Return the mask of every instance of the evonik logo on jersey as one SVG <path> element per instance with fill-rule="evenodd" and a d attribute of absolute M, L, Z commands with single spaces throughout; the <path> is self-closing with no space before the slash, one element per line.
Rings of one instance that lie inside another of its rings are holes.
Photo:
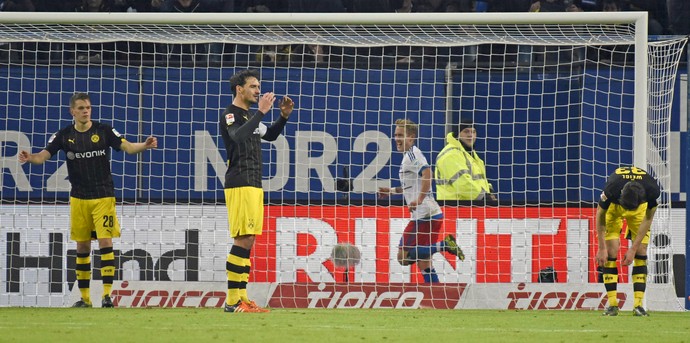
<path fill-rule="evenodd" d="M 75 153 L 71 151 L 67 153 L 67 158 L 71 160 L 76 159 L 92 158 L 97 157 L 105 156 L 106 154 L 106 150 L 104 149 L 100 149 L 102 150 L 97 150 L 85 152 L 79 152 Z"/>

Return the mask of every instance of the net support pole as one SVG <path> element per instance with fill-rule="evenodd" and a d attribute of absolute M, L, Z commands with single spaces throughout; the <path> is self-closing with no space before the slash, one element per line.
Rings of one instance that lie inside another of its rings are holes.
<path fill-rule="evenodd" d="M 452 102 L 453 94 L 453 73 L 454 67 L 450 64 L 448 64 L 445 69 L 446 95 L 446 112 L 445 131 L 444 129 L 445 136 L 449 133 L 453 131 L 453 125 L 455 124 L 453 120 L 453 100 Z M 458 124 L 460 121 L 460 117 L 458 117 Z M 445 143 L 445 137 L 444 140 Z"/>
<path fill-rule="evenodd" d="M 648 170 L 647 159 L 647 138 L 649 135 L 648 126 L 648 80 L 647 76 L 648 72 L 648 47 L 647 43 L 648 39 L 648 20 L 646 12 L 636 20 L 635 37 L 635 62 L 634 66 L 635 76 L 635 91 L 633 127 L 634 132 L 633 139 L 633 165 Z"/>
<path fill-rule="evenodd" d="M 686 155 L 684 168 L 685 182 L 685 192 L 686 216 L 685 245 L 685 309 L 690 311 L 690 157 L 690 80 L 690 45 L 687 46 L 688 52 L 687 56 L 688 62 L 686 69 L 686 73 L 689 73 L 689 77 L 687 79 L 688 86 L 686 90 L 687 94 L 687 98 L 686 101 L 688 105 L 686 109 L 687 113 L 686 119 L 687 121 L 687 127 L 685 143 Z"/>

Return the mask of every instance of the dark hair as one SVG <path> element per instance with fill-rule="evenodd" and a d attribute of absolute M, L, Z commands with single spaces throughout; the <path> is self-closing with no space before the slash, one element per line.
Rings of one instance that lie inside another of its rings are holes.
<path fill-rule="evenodd" d="M 80 92 L 76 92 L 78 93 L 75 93 L 71 96 L 69 104 L 70 104 L 70 108 L 73 108 L 75 105 L 76 101 L 80 100 L 89 101 L 90 103 L 90 96 L 86 93 Z"/>
<path fill-rule="evenodd" d="M 637 182 L 631 181 L 624 185 L 618 202 L 624 208 L 628 210 L 632 210 L 637 208 L 641 204 L 645 201 L 646 193 L 644 187 Z"/>
<path fill-rule="evenodd" d="M 474 123 L 473 123 L 472 119 L 468 118 L 462 118 L 458 126 L 457 135 L 459 137 L 460 132 L 467 128 L 471 128 L 474 127 Z"/>
<path fill-rule="evenodd" d="M 237 96 L 236 86 L 245 86 L 247 79 L 251 77 L 259 80 L 259 72 L 255 70 L 248 69 L 238 72 L 230 77 L 230 85 L 233 96 Z"/>

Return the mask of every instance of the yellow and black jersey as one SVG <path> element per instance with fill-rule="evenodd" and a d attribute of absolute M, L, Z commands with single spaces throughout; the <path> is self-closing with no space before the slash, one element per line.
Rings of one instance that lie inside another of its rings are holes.
<path fill-rule="evenodd" d="M 231 104 L 226 109 L 220 119 L 220 130 L 227 153 L 228 161 L 228 168 L 225 175 L 224 188 L 232 188 L 248 186 L 262 188 L 262 163 L 261 140 L 273 141 L 280 135 L 287 121 L 280 115 L 270 128 L 260 122 L 265 114 L 259 111 L 253 113 Z"/>
<path fill-rule="evenodd" d="M 600 198 L 599 205 L 604 209 L 608 209 L 611 203 L 619 204 L 619 200 L 622 189 L 629 182 L 639 182 L 645 190 L 648 210 L 658 205 L 657 200 L 660 195 L 660 188 L 656 180 L 645 171 L 639 168 L 630 166 L 632 167 L 621 167 L 616 169 L 609 177 Z"/>
<path fill-rule="evenodd" d="M 58 132 L 51 137 L 45 150 L 54 156 L 62 149 L 65 153 L 69 180 L 72 186 L 70 196 L 81 199 L 95 199 L 107 197 L 114 197 L 114 187 L 110 165 L 110 147 L 119 151 L 121 144 L 124 139 L 117 131 L 108 125 L 94 122 L 86 132 L 78 132 L 73 125 L 69 125 Z"/>

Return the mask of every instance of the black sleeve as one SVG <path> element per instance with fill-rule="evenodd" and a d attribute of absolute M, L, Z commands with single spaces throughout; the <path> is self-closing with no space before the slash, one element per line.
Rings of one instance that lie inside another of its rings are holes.
<path fill-rule="evenodd" d="M 286 120 L 281 114 L 274 122 L 269 128 L 268 126 L 266 133 L 261 138 L 267 141 L 273 141 L 278 138 L 287 122 L 287 118 Z"/>
<path fill-rule="evenodd" d="M 607 210 L 612 202 L 613 200 L 617 200 L 620 195 L 620 191 L 622 188 L 620 175 L 612 174 L 608 179 L 600 196 L 600 199 L 598 203 L 600 207 Z"/>
<path fill-rule="evenodd" d="M 121 145 L 124 138 L 123 138 L 119 132 L 118 132 L 113 128 L 108 125 L 103 125 L 105 134 L 106 135 L 108 144 L 114 149 L 118 151 L 121 151 Z"/>
<path fill-rule="evenodd" d="M 600 207 L 607 210 L 609 207 L 611 203 L 611 199 L 607 196 L 606 196 L 605 192 L 602 192 L 598 204 Z"/>
<path fill-rule="evenodd" d="M 230 138 L 236 143 L 240 143 L 245 141 L 251 136 L 258 126 L 262 119 L 265 114 L 259 111 L 257 111 L 251 118 L 240 126 L 234 125 L 228 125 L 226 129 Z"/>
<path fill-rule="evenodd" d="M 62 148 L 62 135 L 61 131 L 58 132 L 54 134 L 53 134 L 49 140 L 47 145 L 44 150 L 48 151 L 51 155 L 51 157 L 56 155 Z"/>
<path fill-rule="evenodd" d="M 648 200 L 648 204 L 647 209 L 651 209 L 657 207 L 658 205 L 658 203 L 656 199 L 652 199 L 654 200 Z"/>
<path fill-rule="evenodd" d="M 647 208 L 650 209 L 658 206 L 658 204 L 657 199 L 660 197 L 661 193 L 660 188 L 655 179 L 650 176 L 649 179 L 650 179 L 649 186 L 646 190 L 647 196 L 647 200 L 648 204 Z"/>

